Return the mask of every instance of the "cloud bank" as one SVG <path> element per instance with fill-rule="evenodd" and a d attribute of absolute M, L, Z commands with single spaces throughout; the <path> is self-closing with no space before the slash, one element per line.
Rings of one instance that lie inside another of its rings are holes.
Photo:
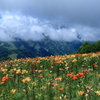
<path fill-rule="evenodd" d="M 78 40 L 78 36 L 82 37 L 81 38 L 81 40 L 88 41 L 95 41 L 100 40 L 100 17 L 100 13 L 99 9 L 100 9 L 99 3 L 100 5 L 100 0 L 75 0 L 30 0 L 1 0 L 0 3 L 0 41 L 14 41 L 16 37 L 24 40 L 28 40 L 37 41 L 41 40 L 44 38 L 43 33 L 48 36 L 51 38 L 49 39 L 60 41 L 69 41 Z"/>

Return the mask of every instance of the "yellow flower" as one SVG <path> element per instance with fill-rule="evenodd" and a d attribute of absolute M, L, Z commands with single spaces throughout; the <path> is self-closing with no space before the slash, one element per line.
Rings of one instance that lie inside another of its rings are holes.
<path fill-rule="evenodd" d="M 82 95 L 86 92 L 83 91 L 78 91 L 79 95 Z"/>
<path fill-rule="evenodd" d="M 12 73 L 14 72 L 12 68 L 11 70 L 8 71 Z"/>
<path fill-rule="evenodd" d="M 72 62 L 76 62 L 77 60 L 78 59 L 73 59 Z"/>
<path fill-rule="evenodd" d="M 96 92 L 99 96 L 100 95 L 100 91 L 95 91 L 95 94 Z"/>
<path fill-rule="evenodd" d="M 17 71 L 16 69 L 16 74 L 22 73 L 21 72 L 21 70 L 19 68 Z"/>
<path fill-rule="evenodd" d="M 32 82 L 32 85 L 35 86 L 36 86 L 36 82 Z"/>
<path fill-rule="evenodd" d="M 94 54 L 91 54 L 91 57 L 97 57 L 96 53 L 92 53 Z"/>
<path fill-rule="evenodd" d="M 5 67 L 7 67 L 7 64 L 5 64 Z"/>
<path fill-rule="evenodd" d="M 22 70 L 22 74 L 28 73 L 28 71 L 24 70 Z"/>
<path fill-rule="evenodd" d="M 24 83 L 27 81 L 24 79 L 21 81 Z"/>
<path fill-rule="evenodd" d="M 66 70 L 70 68 L 69 67 L 65 67 Z"/>
<path fill-rule="evenodd" d="M 39 73 L 43 71 L 42 70 L 38 70 Z"/>
<path fill-rule="evenodd" d="M 16 89 L 12 89 L 11 92 L 12 93 L 14 94 L 16 91 Z"/>
<path fill-rule="evenodd" d="M 97 75 L 100 77 L 100 74 Z"/>
<path fill-rule="evenodd" d="M 90 95 L 86 93 L 85 96 L 86 97 L 88 97 Z"/>
<path fill-rule="evenodd" d="M 46 89 L 47 87 L 48 86 L 43 86 L 39 89 Z"/>
<path fill-rule="evenodd" d="M 16 68 L 15 68 L 12 70 L 16 71 Z"/>
<path fill-rule="evenodd" d="M 64 70 L 61 68 L 59 68 L 59 70 Z"/>
<path fill-rule="evenodd" d="M 91 89 L 93 87 L 91 86 L 87 86 L 88 89 Z"/>
<path fill-rule="evenodd" d="M 30 77 L 26 77 L 25 79 L 27 82 L 31 81 Z"/>
<path fill-rule="evenodd" d="M 50 85 L 50 82 L 48 82 L 47 85 Z"/>
<path fill-rule="evenodd" d="M 68 66 L 68 63 L 66 63 L 65 66 Z"/>
<path fill-rule="evenodd" d="M 1 69 L 1 71 L 6 72 L 9 70 L 7 69 Z"/>
<path fill-rule="evenodd" d="M 40 67 L 42 68 L 44 66 L 41 65 Z"/>
<path fill-rule="evenodd" d="M 29 82 L 31 81 L 30 77 L 27 77 L 21 81 L 24 83 Z"/>

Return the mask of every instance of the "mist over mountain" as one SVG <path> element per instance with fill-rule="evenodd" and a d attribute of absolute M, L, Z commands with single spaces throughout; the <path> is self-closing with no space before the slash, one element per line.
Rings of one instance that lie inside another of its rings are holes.
<path fill-rule="evenodd" d="M 78 49 L 82 44 L 82 42 L 78 41 L 67 42 L 63 41 L 55 41 L 51 40 L 47 35 L 46 37 L 43 33 L 44 37 L 45 38 L 40 41 L 30 41 L 32 40 L 26 41 L 16 38 L 16 41 L 4 42 L 0 42 L 0 60 L 12 59 L 21 58 L 31 57 L 31 58 L 39 56 L 43 57 L 44 56 L 59 55 L 70 54 L 78 50 Z"/>

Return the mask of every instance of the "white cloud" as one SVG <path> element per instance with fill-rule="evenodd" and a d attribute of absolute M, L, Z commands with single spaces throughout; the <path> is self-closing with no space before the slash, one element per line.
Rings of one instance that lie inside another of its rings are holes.
<path fill-rule="evenodd" d="M 51 23 L 50 21 L 44 20 L 39 20 L 38 18 L 34 18 L 31 16 L 27 16 L 23 15 L 19 12 L 15 13 L 6 12 L 2 12 L 1 15 L 2 18 L 0 20 L 0 38 L 1 42 L 3 40 L 5 41 L 14 40 L 14 38 L 18 38 L 26 40 L 30 40 L 37 41 L 43 39 L 44 37 L 42 33 L 44 33 L 50 37 L 50 39 L 60 41 L 58 40 L 70 41 L 77 40 L 77 34 L 79 34 L 81 36 L 82 40 L 88 41 L 87 40 L 91 41 L 95 41 L 99 39 L 100 35 L 99 36 L 100 29 L 98 28 L 92 28 L 87 26 L 77 25 L 71 26 L 67 28 L 66 27 L 60 28 L 60 25 L 57 29 L 57 27 L 54 27 L 53 22 Z"/>
<path fill-rule="evenodd" d="M 99 36 L 100 28 L 100 22 L 99 17 L 100 19 L 100 14 L 99 10 L 100 8 L 99 3 L 100 5 L 100 0 L 56 0 L 0 0 L 0 36 L 0 40 L 4 40 L 4 41 L 8 40 L 12 40 L 15 38 L 20 38 L 26 40 L 34 40 L 32 41 L 40 40 L 44 38 L 42 34 L 43 33 L 44 33 L 54 40 L 61 40 L 68 41 L 77 40 L 77 34 L 79 34 L 81 36 L 82 40 L 88 41 L 95 41 L 100 39 L 100 34 Z"/>

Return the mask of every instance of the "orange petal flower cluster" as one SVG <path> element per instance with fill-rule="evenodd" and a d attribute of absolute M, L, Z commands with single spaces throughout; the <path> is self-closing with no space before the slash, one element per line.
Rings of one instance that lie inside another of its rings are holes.
<path fill-rule="evenodd" d="M 33 65 L 39 62 L 35 60 L 28 61 L 33 64 L 31 65 Z"/>
<path fill-rule="evenodd" d="M 98 67 L 98 65 L 97 64 L 93 64 L 94 67 Z"/>
<path fill-rule="evenodd" d="M 86 72 L 86 75 L 89 70 L 85 70 L 80 73 L 74 75 L 74 73 L 71 73 L 67 74 L 67 76 L 72 77 L 73 80 L 77 80 L 79 77 L 84 78 L 86 76 L 84 75 Z"/>
<path fill-rule="evenodd" d="M 89 70 L 82 70 L 82 73 L 86 73 L 90 71 Z"/>
<path fill-rule="evenodd" d="M 14 94 L 16 91 L 15 89 L 12 89 L 11 92 L 12 93 Z"/>
<path fill-rule="evenodd" d="M 59 85 L 57 84 L 52 85 L 55 87 Z"/>
<path fill-rule="evenodd" d="M 37 72 L 37 70 L 33 70 L 31 69 L 28 71 L 33 72 Z"/>
<path fill-rule="evenodd" d="M 83 91 L 78 91 L 79 94 L 82 95 L 86 92 Z"/>
<path fill-rule="evenodd" d="M 65 88 L 61 88 L 59 90 L 61 91 Z"/>
<path fill-rule="evenodd" d="M 44 76 L 39 76 L 39 78 L 42 78 Z"/>
<path fill-rule="evenodd" d="M 2 76 L 2 80 L 1 84 L 3 84 L 10 78 L 11 80 L 11 77 L 4 76 L 3 78 Z"/>
<path fill-rule="evenodd" d="M 82 57 L 82 54 L 75 54 L 76 57 Z"/>
<path fill-rule="evenodd" d="M 56 62 L 58 63 L 58 64 L 62 62 L 60 60 Z"/>
<path fill-rule="evenodd" d="M 62 80 L 62 78 L 60 77 L 56 77 L 55 80 Z"/>

